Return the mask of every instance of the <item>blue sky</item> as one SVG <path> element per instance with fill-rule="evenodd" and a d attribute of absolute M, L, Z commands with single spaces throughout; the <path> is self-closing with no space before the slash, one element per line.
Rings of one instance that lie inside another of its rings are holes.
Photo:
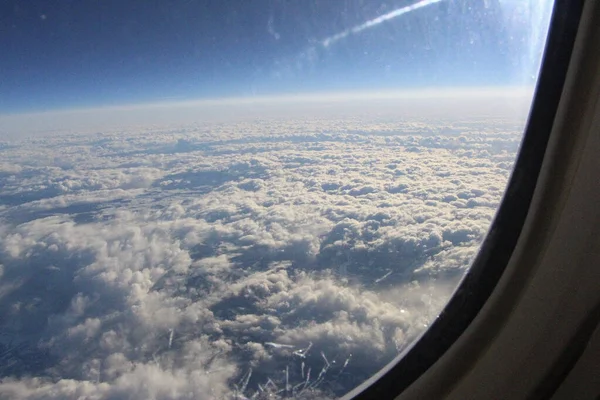
<path fill-rule="evenodd" d="M 186 99 L 361 90 L 381 90 L 427 87 L 501 86 L 531 84 L 542 42 L 536 36 L 547 18 L 548 1 L 486 0 L 441 0 L 346 37 L 328 46 L 323 45 L 324 40 L 375 18 L 419 2 L 402 0 L 257 0 L 253 1 L 213 0 L 203 1 L 123 0 L 20 1 L 6 0 L 0 6 L 0 114 Z"/>

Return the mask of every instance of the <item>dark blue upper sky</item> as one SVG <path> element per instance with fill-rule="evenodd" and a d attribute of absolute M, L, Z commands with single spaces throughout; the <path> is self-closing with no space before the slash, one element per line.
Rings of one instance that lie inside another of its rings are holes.
<path fill-rule="evenodd" d="M 538 27 L 532 21 L 543 19 L 537 0 L 442 0 L 347 37 L 327 47 L 321 44 L 325 38 L 417 1 L 394 0 L 82 0 L 40 1 L 5 0 L 0 3 L 0 113 L 180 99 L 321 91 L 412 88 L 423 86 L 458 86 L 505 85 L 531 83 L 532 65 L 531 56 Z"/>

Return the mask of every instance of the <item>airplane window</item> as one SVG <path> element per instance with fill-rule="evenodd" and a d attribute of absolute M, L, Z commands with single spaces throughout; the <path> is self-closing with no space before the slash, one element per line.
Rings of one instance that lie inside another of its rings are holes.
<path fill-rule="evenodd" d="M 440 314 L 471 264 L 493 220 L 511 174 L 530 109 L 553 7 L 551 0 L 468 0 L 202 1 L 85 1 L 53 3 L 9 0 L 0 5 L 0 245 L 0 398 L 21 399 L 329 399 L 345 396 L 409 348 Z"/>

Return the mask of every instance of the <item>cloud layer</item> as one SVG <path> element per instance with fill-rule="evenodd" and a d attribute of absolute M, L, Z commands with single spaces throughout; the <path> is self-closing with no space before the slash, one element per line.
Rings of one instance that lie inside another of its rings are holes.
<path fill-rule="evenodd" d="M 340 119 L 266 118 L 254 121 L 183 126 L 170 129 L 145 128 L 134 131 L 44 137 L 0 145 L 0 349 L 0 398 L 47 399 L 194 399 L 291 397 L 328 398 L 342 395 L 365 380 L 411 343 L 440 311 L 477 250 L 499 203 L 520 141 L 521 121 L 491 119 L 453 120 L 416 119 L 410 122 L 372 116 Z"/>

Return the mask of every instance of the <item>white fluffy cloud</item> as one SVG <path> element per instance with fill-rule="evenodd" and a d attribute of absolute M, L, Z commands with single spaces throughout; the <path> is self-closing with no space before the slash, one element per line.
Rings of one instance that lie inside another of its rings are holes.
<path fill-rule="evenodd" d="M 426 328 L 442 307 L 474 255 L 492 219 L 506 183 L 520 139 L 518 121 L 493 120 L 453 121 L 416 120 L 409 123 L 397 120 L 359 117 L 352 119 L 274 119 L 134 132 L 44 137 L 0 147 L 0 363 L 0 398 L 45 399 L 187 399 L 284 396 L 323 398 L 344 394 L 382 367 Z"/>

